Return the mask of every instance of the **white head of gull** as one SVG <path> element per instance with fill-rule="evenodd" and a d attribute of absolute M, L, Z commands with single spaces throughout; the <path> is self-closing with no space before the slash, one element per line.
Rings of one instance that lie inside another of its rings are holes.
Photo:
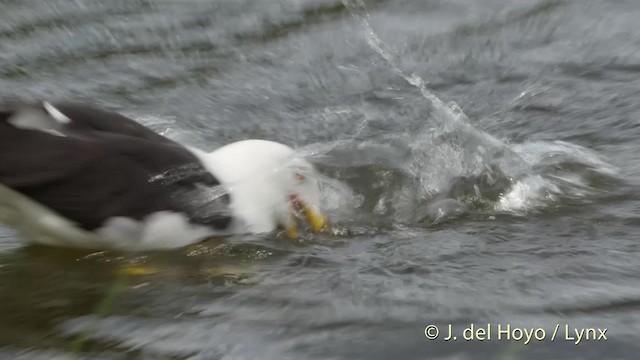
<path fill-rule="evenodd" d="M 232 231 L 236 233 L 259 233 L 270 232 L 279 227 L 286 229 L 290 236 L 297 236 L 296 215 L 303 215 L 313 230 L 320 231 L 325 221 L 320 209 L 320 190 L 318 184 L 319 177 L 314 167 L 291 148 L 283 144 L 265 140 L 243 140 L 222 147 L 210 153 L 206 153 L 196 149 L 191 149 L 200 159 L 205 167 L 218 179 L 231 196 L 230 208 L 234 216 L 235 225 Z"/>

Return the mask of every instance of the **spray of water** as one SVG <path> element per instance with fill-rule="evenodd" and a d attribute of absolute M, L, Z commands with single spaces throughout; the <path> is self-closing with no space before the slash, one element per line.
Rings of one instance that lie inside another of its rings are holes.
<path fill-rule="evenodd" d="M 424 211 L 431 218 L 443 218 L 464 213 L 461 209 L 468 206 L 492 212 L 524 213 L 543 208 L 563 197 L 587 197 L 598 191 L 590 183 L 588 177 L 562 170 L 565 163 L 575 164 L 606 176 L 616 176 L 618 171 L 593 152 L 578 146 L 559 142 L 550 143 L 542 142 L 511 145 L 475 127 L 459 106 L 453 101 L 446 103 L 427 87 L 427 82 L 417 74 L 404 71 L 400 66 L 401 61 L 390 47 L 383 42 L 371 26 L 369 13 L 363 0 L 343 0 L 343 4 L 357 22 L 369 47 L 384 60 L 388 68 L 418 90 L 432 110 L 423 132 L 408 135 L 411 157 L 402 167 L 414 181 L 396 191 L 390 205 L 388 199 L 380 198 L 373 210 L 382 213 L 391 206 L 396 213 L 415 212 L 421 201 L 431 202 L 433 206 Z M 342 139 L 330 145 L 339 146 L 354 139 Z M 528 89 L 519 96 L 531 95 L 537 89 Z M 316 148 L 316 153 L 327 153 L 332 148 L 325 145 L 322 152 Z M 530 157 L 532 149 L 536 149 L 537 158 Z M 489 116 L 496 116 L 504 111 L 497 111 Z M 359 128 L 367 126 L 366 119 Z M 406 219 L 412 216 L 399 216 Z M 518 102 L 518 97 L 511 102 Z"/>

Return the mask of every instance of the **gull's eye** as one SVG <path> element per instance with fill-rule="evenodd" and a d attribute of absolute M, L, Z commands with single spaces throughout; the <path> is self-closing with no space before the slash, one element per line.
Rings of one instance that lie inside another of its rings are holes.
<path fill-rule="evenodd" d="M 294 177 L 295 177 L 296 180 L 300 182 L 304 182 L 306 179 L 307 178 L 303 175 L 299 173 L 295 173 Z"/>

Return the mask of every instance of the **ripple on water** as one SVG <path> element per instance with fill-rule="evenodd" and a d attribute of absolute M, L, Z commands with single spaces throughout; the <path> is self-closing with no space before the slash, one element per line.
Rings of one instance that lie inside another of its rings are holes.
<path fill-rule="evenodd" d="M 64 358 L 81 333 L 93 326 L 82 349 L 92 358 L 288 359 L 489 358 L 633 358 L 637 351 L 639 246 L 638 191 L 638 99 L 637 19 L 640 9 L 635 1 L 507 1 L 366 1 L 366 12 L 339 1 L 316 0 L 273 2 L 191 0 L 187 2 L 66 0 L 44 2 L 4 0 L 0 14 L 0 96 L 86 98 L 128 114 L 169 137 L 209 149 L 246 137 L 263 137 L 290 143 L 320 167 L 326 206 L 334 225 L 333 232 L 292 242 L 276 236 L 217 238 L 182 251 L 159 254 L 78 253 L 63 249 L 25 247 L 11 232 L 0 228 L 0 330 L 1 358 Z M 429 323 L 465 326 L 471 322 L 514 323 L 551 329 L 558 322 L 611 328 L 611 341 L 586 348 L 546 342 L 521 347 L 508 343 L 426 343 L 420 331 Z M 108 295 L 123 269 L 135 270 L 104 316 L 96 318 L 96 309 Z"/>

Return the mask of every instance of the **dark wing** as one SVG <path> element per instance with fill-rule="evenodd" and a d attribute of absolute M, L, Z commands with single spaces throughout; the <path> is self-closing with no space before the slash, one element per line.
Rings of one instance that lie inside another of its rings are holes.
<path fill-rule="evenodd" d="M 198 198 L 204 190 L 219 184 L 186 149 L 163 141 L 148 140 L 143 137 L 134 137 L 116 133 L 98 132 L 89 138 L 77 137 L 55 136 L 42 131 L 18 128 L 6 121 L 14 113 L 5 111 L 0 113 L 0 183 L 22 193 L 43 204 L 90 231 L 101 226 L 109 217 L 124 216 L 139 220 L 154 212 L 165 210 L 185 212 L 193 222 L 223 228 L 229 224 L 230 220 L 226 206 L 228 198 L 224 197 L 206 204 L 217 211 L 203 211 L 185 199 Z M 174 174 L 168 180 L 165 174 Z"/>
<path fill-rule="evenodd" d="M 118 113 L 109 111 L 90 105 L 75 103 L 57 103 L 53 104 L 43 101 L 37 102 L 8 101 L 0 105 L 0 114 L 4 113 L 4 119 L 16 127 L 24 129 L 38 130 L 46 132 L 53 131 L 66 136 L 89 137 L 102 133 L 116 134 L 156 142 L 178 146 L 181 146 L 172 140 L 157 133 L 132 119 Z"/>
<path fill-rule="evenodd" d="M 179 145 L 177 143 L 155 132 L 132 119 L 118 113 L 107 111 L 90 105 L 73 103 L 56 103 L 51 105 L 71 120 L 68 124 L 64 125 L 63 133 L 85 133 L 93 131 L 124 135 L 167 144 Z"/>

